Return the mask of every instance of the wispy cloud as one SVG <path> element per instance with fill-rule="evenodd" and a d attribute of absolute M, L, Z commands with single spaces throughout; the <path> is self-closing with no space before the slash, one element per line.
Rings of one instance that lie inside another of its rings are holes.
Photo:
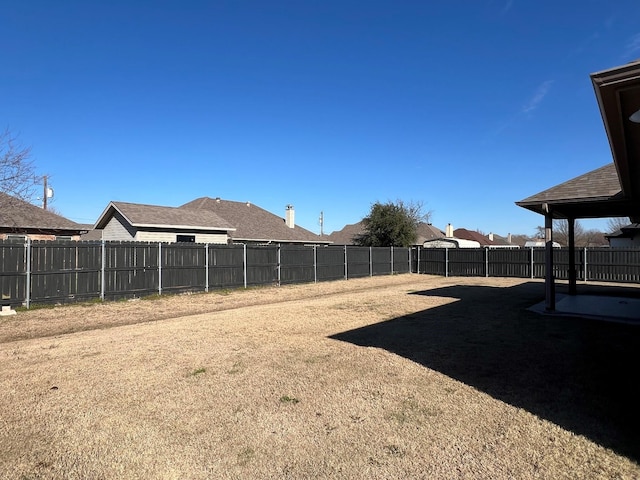
<path fill-rule="evenodd" d="M 502 9 L 501 10 L 501 15 L 505 15 L 512 7 L 514 2 L 514 0 L 507 0 Z"/>
<path fill-rule="evenodd" d="M 525 114 L 529 113 L 536 109 L 540 104 L 549 92 L 551 87 L 553 83 L 553 80 L 548 80 L 539 85 L 534 94 L 528 102 L 524 106 L 520 112 Z"/>
<path fill-rule="evenodd" d="M 640 33 L 637 33 L 629 39 L 625 46 L 625 50 L 624 57 L 627 59 L 633 59 L 630 57 L 634 57 L 640 53 Z"/>

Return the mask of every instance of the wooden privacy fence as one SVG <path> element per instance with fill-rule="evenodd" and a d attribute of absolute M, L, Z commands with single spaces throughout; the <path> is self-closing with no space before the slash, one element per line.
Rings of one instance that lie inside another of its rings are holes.
<path fill-rule="evenodd" d="M 466 249 L 439 249 L 416 247 L 412 249 L 412 272 L 449 276 L 475 276 L 498 277 L 545 278 L 545 248 L 511 249 L 492 249 L 488 248 Z M 605 248 L 575 249 L 575 260 L 577 279 L 585 281 L 603 281 L 640 283 L 640 248 Z M 553 248 L 554 277 L 558 279 L 569 279 L 569 248 Z"/>
<path fill-rule="evenodd" d="M 202 291 L 258 285 L 304 283 L 411 272 L 411 250 L 407 248 L 382 247 L 275 245 L 269 246 L 123 242 L 84 242 L 62 241 L 30 242 L 0 241 L 0 291 L 2 304 L 30 306 L 35 303 L 60 303 L 96 299 L 107 300 L 173 292 Z"/>

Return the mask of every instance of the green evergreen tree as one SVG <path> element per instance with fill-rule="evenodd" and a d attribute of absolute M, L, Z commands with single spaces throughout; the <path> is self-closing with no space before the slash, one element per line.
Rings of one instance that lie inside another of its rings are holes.
<path fill-rule="evenodd" d="M 387 247 L 391 246 L 400 247 L 408 247 L 415 243 L 417 236 L 417 229 L 420 222 L 428 220 L 430 213 L 422 213 L 422 205 L 418 203 L 413 203 L 406 204 L 401 201 L 383 203 L 377 202 L 373 204 L 368 215 L 362 219 L 364 233 L 357 236 L 354 240 L 357 245 L 377 247 Z"/>

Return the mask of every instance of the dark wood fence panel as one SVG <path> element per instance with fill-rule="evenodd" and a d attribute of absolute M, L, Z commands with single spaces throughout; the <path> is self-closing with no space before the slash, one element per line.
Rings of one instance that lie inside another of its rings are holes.
<path fill-rule="evenodd" d="M 277 270 L 278 264 L 278 246 L 246 246 L 247 264 L 246 272 L 248 285 L 261 285 L 276 284 L 278 281 L 278 274 Z"/>
<path fill-rule="evenodd" d="M 0 240 L 0 305 L 10 304 L 12 306 L 18 306 L 25 302 L 27 290 L 26 288 L 27 270 L 27 250 L 24 242 L 6 241 Z"/>
<path fill-rule="evenodd" d="M 172 244 L 162 245 L 161 249 L 162 257 L 162 291 L 194 291 L 206 289 L 206 271 L 204 267 L 206 264 L 206 257 L 207 253 L 204 245 L 194 244 L 181 244 Z"/>
<path fill-rule="evenodd" d="M 348 278 L 357 278 L 366 277 L 371 275 L 371 268 L 370 261 L 371 249 L 368 247 L 361 247 L 357 246 L 353 247 L 347 247 L 347 274 Z"/>
<path fill-rule="evenodd" d="M 244 285 L 244 250 L 243 246 L 231 246 L 209 245 L 209 288 L 229 288 L 240 287 Z"/>
<path fill-rule="evenodd" d="M 413 271 L 423 274 L 442 275 L 442 276 L 446 275 L 446 264 L 447 252 L 445 249 L 423 248 L 414 248 L 412 251 L 412 256 L 414 264 Z"/>
<path fill-rule="evenodd" d="M 297 246 L 282 246 L 280 250 L 280 284 L 302 283 L 314 282 L 315 278 L 315 254 L 313 246 Z"/>
<path fill-rule="evenodd" d="M 531 249 L 488 249 L 489 260 L 488 265 L 489 269 L 488 276 L 531 278 L 531 257 L 532 253 Z"/>
<path fill-rule="evenodd" d="M 56 303 L 90 299 L 100 297 L 101 244 L 92 243 L 84 243 L 68 241 L 54 243 L 44 242 L 34 242 L 31 246 L 31 293 L 30 298 L 31 302 L 44 303 Z"/>
<path fill-rule="evenodd" d="M 345 250 L 343 246 L 328 246 L 324 247 L 318 247 L 316 251 L 317 267 L 317 280 L 320 281 L 336 280 L 345 278 Z"/>
<path fill-rule="evenodd" d="M 588 276 L 586 280 L 626 282 L 640 283 L 640 249 L 589 249 L 587 252 L 587 266 Z"/>
<path fill-rule="evenodd" d="M 104 292 L 105 298 L 115 299 L 130 296 L 148 295 L 159 292 L 159 244 L 152 244 L 128 242 L 106 242 L 105 247 L 105 281 Z"/>
<path fill-rule="evenodd" d="M 380 275 L 391 274 L 392 265 L 391 262 L 391 249 L 383 247 L 371 247 L 372 257 L 372 265 L 371 267 L 373 275 Z"/>
<path fill-rule="evenodd" d="M 448 254 L 448 274 L 451 276 L 486 276 L 485 265 L 485 249 L 461 249 L 449 249 Z"/>
<path fill-rule="evenodd" d="M 410 260 L 411 248 L 403 248 L 397 247 L 393 249 L 393 273 L 411 273 L 411 265 Z"/>
<path fill-rule="evenodd" d="M 32 242 L 0 241 L 0 290 L 2 303 L 17 306 L 23 304 L 65 302 L 98 298 L 113 299 L 169 292 L 206 290 L 213 288 L 231 288 L 250 285 L 284 284 L 331 280 L 416 271 L 420 273 L 453 276 L 491 276 L 533 278 L 545 278 L 545 249 L 444 249 L 325 246 L 279 245 L 265 246 L 143 243 L 139 242 L 74 242 L 70 241 Z M 640 283 L 640 249 L 592 248 L 576 250 L 575 265 L 577 279 Z M 558 279 L 567 279 L 569 275 L 569 249 L 554 249 L 554 276 Z"/>

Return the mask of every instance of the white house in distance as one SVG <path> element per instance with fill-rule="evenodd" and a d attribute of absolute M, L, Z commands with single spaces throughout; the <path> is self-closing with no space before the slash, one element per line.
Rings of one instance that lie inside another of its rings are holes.
<path fill-rule="evenodd" d="M 235 229 L 231 224 L 213 212 L 207 211 L 195 211 L 171 207 L 138 204 L 111 201 L 95 224 L 94 228 L 102 231 L 102 240 L 161 242 L 187 242 L 227 244 L 230 235 Z"/>
<path fill-rule="evenodd" d="M 615 232 L 606 236 L 611 248 L 635 248 L 640 247 L 640 223 L 632 223 L 621 228 Z"/>

